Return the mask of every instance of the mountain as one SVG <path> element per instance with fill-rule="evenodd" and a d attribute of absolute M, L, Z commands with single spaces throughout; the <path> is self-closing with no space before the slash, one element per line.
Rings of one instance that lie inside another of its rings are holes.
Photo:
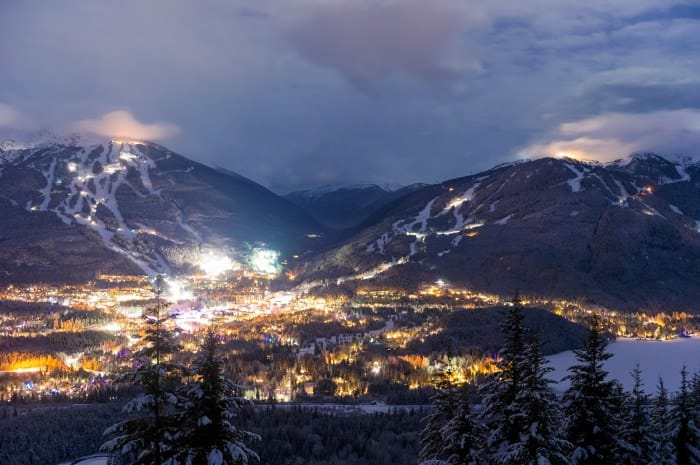
<path fill-rule="evenodd" d="M 422 188 L 402 198 L 345 242 L 310 261 L 298 276 L 307 282 L 336 280 L 357 286 L 391 286 L 412 290 L 423 284 L 442 279 L 474 290 L 510 296 L 515 292 L 566 299 L 580 299 L 618 309 L 679 310 L 697 309 L 700 291 L 700 165 L 685 162 L 672 162 L 653 154 L 636 154 L 627 160 L 604 164 L 561 158 L 546 158 L 503 165 L 481 173 Z"/>
<path fill-rule="evenodd" d="M 344 186 L 327 186 L 320 188 L 296 191 L 285 195 L 286 199 L 300 207 L 324 226 L 335 229 L 348 229 L 358 226 L 372 215 L 390 203 L 426 185 L 417 184 L 396 188 L 371 184 L 366 185 Z"/>
<path fill-rule="evenodd" d="M 62 141 L 51 140 L 28 145 L 4 143 L 0 150 L 0 282 L 75 281 L 90 279 L 97 273 L 121 273 L 136 274 L 190 270 L 198 265 L 204 254 L 217 250 L 243 265 L 253 248 L 269 248 L 285 255 L 304 252 L 314 245 L 314 237 L 322 235 L 325 229 L 299 208 L 254 182 L 232 172 L 224 173 L 188 159 L 159 145 L 147 142 L 110 140 L 92 144 L 82 144 L 74 139 Z"/>

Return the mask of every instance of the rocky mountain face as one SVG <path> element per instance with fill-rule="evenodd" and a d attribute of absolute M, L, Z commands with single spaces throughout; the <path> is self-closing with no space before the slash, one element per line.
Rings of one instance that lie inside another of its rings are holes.
<path fill-rule="evenodd" d="M 323 234 L 325 229 L 299 208 L 257 184 L 234 173 L 224 173 L 195 162 L 153 143 L 114 140 L 88 145 L 73 141 L 41 143 L 28 146 L 4 143 L 0 151 L 0 282 L 71 281 L 88 279 L 103 271 L 134 274 L 181 271 L 196 267 L 201 254 L 208 249 L 215 248 L 242 262 L 250 248 L 265 247 L 287 254 L 301 253 L 313 245 L 312 238 Z"/>
<path fill-rule="evenodd" d="M 558 298 L 581 299 L 619 309 L 679 310 L 696 309 L 700 292 L 700 165 L 684 162 L 672 162 L 652 154 L 636 154 L 628 160 L 605 164 L 580 162 L 572 159 L 546 158 L 500 166 L 482 173 L 423 188 L 399 200 L 386 212 L 343 244 L 309 262 L 300 275 L 300 279 L 308 281 L 359 283 L 363 286 L 397 286 L 409 289 L 441 279 L 479 291 L 510 295 L 516 291 Z"/>
<path fill-rule="evenodd" d="M 325 226 L 335 229 L 347 229 L 356 227 L 394 201 L 425 186 L 421 184 L 416 184 L 393 189 L 372 184 L 365 185 L 328 187 L 319 189 L 311 189 L 292 192 L 283 196 L 288 200 L 298 206 Z"/>

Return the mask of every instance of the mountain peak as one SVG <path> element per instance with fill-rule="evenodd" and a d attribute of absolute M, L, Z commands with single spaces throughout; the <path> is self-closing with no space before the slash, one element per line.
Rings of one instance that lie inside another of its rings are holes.
<path fill-rule="evenodd" d="M 300 209 L 250 180 L 218 171 L 174 153 L 159 145 L 132 140 L 104 139 L 90 145 L 81 137 L 55 137 L 46 133 L 29 144 L 9 142 L 0 154 L 0 212 L 5 221 L 0 227 L 0 237 L 18 238 L 0 244 L 0 270 L 12 263 L 23 263 L 21 268 L 4 270 L 14 276 L 35 272 L 25 259 L 13 259 L 16 253 L 32 255 L 23 251 L 32 235 L 41 232 L 43 239 L 35 239 L 42 255 L 44 246 L 61 254 L 50 261 L 37 261 L 37 266 L 59 266 L 68 260 L 80 265 L 76 270 L 93 266 L 75 257 L 83 253 L 83 248 L 66 248 L 64 237 L 70 237 L 70 243 L 86 242 L 85 248 L 101 258 L 100 263 L 133 273 L 134 265 L 147 274 L 197 268 L 200 252 L 205 246 L 225 251 L 232 260 L 244 263 L 251 244 L 265 243 L 274 250 L 289 253 L 307 245 L 307 236 L 322 233 L 323 229 Z M 61 273 L 47 273 L 53 279 L 60 279 Z M 30 232 L 27 224 L 34 224 Z"/>

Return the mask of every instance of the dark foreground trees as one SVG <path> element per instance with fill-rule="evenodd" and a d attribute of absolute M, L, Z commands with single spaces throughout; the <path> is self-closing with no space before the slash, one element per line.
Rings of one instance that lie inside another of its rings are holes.
<path fill-rule="evenodd" d="M 101 450 L 125 455 L 127 463 L 135 465 L 153 465 L 163 463 L 163 455 L 177 429 L 173 413 L 178 400 L 177 391 L 182 380 L 183 368 L 173 362 L 173 355 L 181 349 L 172 334 L 166 327 L 167 317 L 161 313 L 161 295 L 163 288 L 162 276 L 158 276 L 154 285 L 156 296 L 156 305 L 144 312 L 143 318 L 145 326 L 144 336 L 141 341 L 141 348 L 133 356 L 133 370 L 121 376 L 118 381 L 142 388 L 142 393 L 131 400 L 125 405 L 124 410 L 130 417 L 126 420 L 115 424 L 105 431 L 105 435 L 113 437 L 102 445 Z"/>
<path fill-rule="evenodd" d="M 522 326 L 522 311 L 517 302 L 508 312 L 502 327 L 506 339 L 501 353 L 500 371 L 480 386 L 478 399 L 454 396 L 455 388 L 448 385 L 435 396 L 436 412 L 430 416 L 422 434 L 423 452 L 419 461 L 423 465 L 503 465 L 508 464 L 559 465 L 700 465 L 700 438 L 697 424 L 700 420 L 700 376 L 696 375 L 691 382 L 685 370 L 681 373 L 681 387 L 679 393 L 670 399 L 662 381 L 654 399 L 645 394 L 638 367 L 633 372 L 634 387 L 630 393 L 625 392 L 619 383 L 610 379 L 602 364 L 610 358 L 600 319 L 596 316 L 592 319 L 585 347 L 576 353 L 578 363 L 569 369 L 570 387 L 560 397 L 550 389 L 547 374 L 549 370 L 535 338 Z M 466 424 L 467 435 L 447 434 L 453 424 Z M 468 453 L 457 456 L 446 452 L 466 445 Z"/>
<path fill-rule="evenodd" d="M 246 445 L 260 438 L 256 435 L 239 429 L 233 423 L 244 400 L 240 396 L 240 387 L 235 385 L 223 376 L 222 362 L 218 354 L 219 337 L 210 329 L 204 337 L 198 356 L 194 362 L 190 375 L 193 379 L 181 388 L 182 395 L 174 416 L 178 427 L 173 439 L 173 446 L 166 454 L 170 465 L 245 465 L 258 460 L 258 455 Z"/>
<path fill-rule="evenodd" d="M 578 364 L 569 368 L 571 385 L 564 395 L 564 413 L 568 421 L 566 430 L 567 436 L 574 446 L 572 457 L 572 464 L 591 465 L 609 463 L 623 463 L 623 458 L 626 447 L 621 437 L 621 407 L 623 400 L 620 389 L 615 382 L 609 379 L 603 365 L 612 355 L 606 351 L 607 342 L 603 336 L 600 318 L 594 314 L 584 348 L 575 352 Z"/>
<path fill-rule="evenodd" d="M 160 303 L 162 280 L 159 276 L 155 283 L 156 305 L 144 314 L 146 327 L 141 349 L 134 356 L 134 370 L 122 376 L 121 381 L 141 388 L 142 392 L 126 404 L 124 410 L 131 417 L 108 428 L 104 434 L 112 437 L 100 449 L 122 455 L 127 465 L 245 465 L 258 459 L 257 455 L 245 444 L 258 436 L 235 428 L 233 421 L 242 401 L 235 386 L 223 376 L 223 364 L 217 352 L 219 341 L 215 333 L 209 330 L 204 337 L 198 355 L 190 370 L 174 362 L 174 355 L 181 349 L 166 326 L 168 317 L 161 314 Z"/>

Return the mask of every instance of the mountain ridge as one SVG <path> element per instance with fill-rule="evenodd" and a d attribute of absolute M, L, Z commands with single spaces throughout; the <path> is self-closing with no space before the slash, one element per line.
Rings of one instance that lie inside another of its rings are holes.
<path fill-rule="evenodd" d="M 629 163 L 588 163 L 568 158 L 543 158 L 498 166 L 490 170 L 427 187 L 402 198 L 343 244 L 309 262 L 299 275 L 302 281 L 337 280 L 345 285 L 402 287 L 409 290 L 441 278 L 475 290 L 510 295 L 516 290 L 560 298 L 584 298 L 613 308 L 652 307 L 694 309 L 693 299 L 700 298 L 700 288 L 690 277 L 700 272 L 700 164 L 671 162 L 662 157 L 631 156 Z"/>
<path fill-rule="evenodd" d="M 89 250 L 103 249 L 98 254 L 124 272 L 133 274 L 135 265 L 144 273 L 187 271 L 197 267 L 201 251 L 206 248 L 217 248 L 244 265 L 246 249 L 268 247 L 285 254 L 305 252 L 309 244 L 308 234 L 324 234 L 324 228 L 301 210 L 263 187 L 239 175 L 226 174 L 177 154 L 158 144 L 136 141 L 107 140 L 93 145 L 68 144 L 52 141 L 29 145 L 17 145 L 0 150 L 0 192 L 11 216 L 37 215 L 48 229 L 58 231 L 67 228 L 75 232 L 72 240 L 80 242 Z M 22 226 L 14 230 L 0 231 L 0 236 L 15 237 L 15 249 L 0 249 L 2 263 L 19 263 L 23 252 L 38 246 L 21 240 Z M 3 271 L 8 277 L 27 264 Z M 42 254 L 54 246 L 46 244 L 38 247 Z M 114 258 L 114 254 L 130 262 L 129 266 Z M 18 275 L 32 274 L 28 268 Z M 55 218 L 65 226 L 56 227 Z M 90 275 L 81 271 L 79 276 Z"/>

